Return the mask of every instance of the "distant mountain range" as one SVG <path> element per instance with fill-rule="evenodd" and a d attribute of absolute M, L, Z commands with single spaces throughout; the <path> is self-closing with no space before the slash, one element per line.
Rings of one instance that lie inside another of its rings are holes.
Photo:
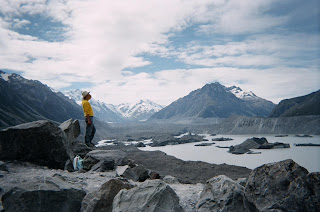
<path fill-rule="evenodd" d="M 105 121 L 110 122 L 136 121 L 143 121 L 147 119 L 156 112 L 157 112 L 164 107 L 153 102 L 149 100 L 141 100 L 134 104 L 124 103 L 117 105 L 111 104 L 107 104 L 93 98 L 90 101 L 90 102 L 94 110 L 96 116 Z M 82 101 L 82 94 L 81 96 L 82 91 L 77 89 L 73 91 L 65 92 L 65 95 L 74 100 L 80 105 Z"/>
<path fill-rule="evenodd" d="M 104 103 L 94 99 L 90 100 L 96 117 L 102 121 L 109 122 L 119 122 L 149 120 L 149 121 L 162 120 L 169 124 L 172 120 L 181 120 L 185 119 L 192 120 L 199 119 L 201 124 L 205 118 L 227 118 L 236 115 L 240 115 L 244 117 L 280 117 L 320 115 L 320 91 L 315 92 L 308 95 L 285 100 L 281 101 L 277 106 L 271 102 L 257 96 L 252 92 L 247 92 L 236 86 L 226 87 L 218 83 L 208 84 L 184 97 L 177 100 L 166 107 L 161 106 L 148 100 L 142 100 L 135 104 L 122 104 L 116 105 Z M 0 128 L 16 125 L 21 123 L 33 121 L 41 119 L 47 119 L 55 122 L 60 123 L 70 118 L 83 120 L 83 112 L 80 105 L 82 100 L 81 91 L 77 90 L 63 94 L 63 93 L 54 90 L 38 81 L 26 79 L 16 74 L 10 74 L 0 71 Z M 238 128 L 242 130 L 241 126 L 249 126 L 253 129 L 256 129 L 250 125 L 254 119 L 241 118 L 234 122 L 223 123 L 231 129 L 236 124 Z M 109 133 L 114 130 L 101 122 L 98 126 L 100 126 L 101 138 L 105 137 Z M 81 122 L 83 128 L 85 124 Z"/>
<path fill-rule="evenodd" d="M 282 100 L 278 105 L 274 108 L 269 117 L 288 117 L 297 116 L 316 115 L 320 115 L 320 90 L 317 91 L 307 95 L 289 99 Z"/>
<path fill-rule="evenodd" d="M 242 115 L 251 117 L 255 116 L 264 117 L 268 116 L 275 106 L 275 104 L 270 101 L 258 97 L 252 92 L 244 92 L 241 88 L 234 86 L 230 87 L 226 87 L 217 82 L 211 84 L 207 84 L 203 87 L 192 92 L 188 95 L 179 99 L 153 115 L 149 120 L 166 119 L 180 119 L 196 117 L 197 118 L 227 118 L 233 115 Z"/>

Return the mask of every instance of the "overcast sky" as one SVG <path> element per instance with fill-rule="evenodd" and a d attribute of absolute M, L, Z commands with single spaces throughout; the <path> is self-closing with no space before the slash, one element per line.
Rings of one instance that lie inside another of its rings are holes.
<path fill-rule="evenodd" d="M 113 104 L 149 99 L 163 105 L 167 105 L 194 90 L 203 87 L 206 83 L 219 82 L 226 86 L 236 85 L 261 97 L 277 103 L 281 100 L 307 94 L 320 89 L 320 5 L 319 0 L 160 0 L 42 0 L 0 0 L 0 69 L 9 72 L 15 72 L 29 79 L 39 80 L 55 89 L 63 91 L 77 89 L 89 89 L 95 98 Z"/>

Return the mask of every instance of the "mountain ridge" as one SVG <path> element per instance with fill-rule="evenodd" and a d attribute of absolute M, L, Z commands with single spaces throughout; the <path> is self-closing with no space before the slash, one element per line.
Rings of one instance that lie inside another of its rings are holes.
<path fill-rule="evenodd" d="M 319 90 L 309 94 L 288 99 L 285 99 L 281 101 L 280 102 L 273 110 L 269 116 L 270 117 L 288 117 L 297 116 L 316 115 L 320 115 L 320 90 Z"/>
<path fill-rule="evenodd" d="M 168 106 L 153 115 L 149 120 L 164 119 L 197 117 L 204 118 L 227 118 L 233 115 L 243 115 L 251 117 L 254 116 L 260 116 L 264 117 L 268 116 L 271 111 L 275 106 L 272 102 L 258 97 L 252 92 L 245 92 L 241 89 L 235 86 L 230 87 L 226 87 L 217 82 L 209 84 L 191 92 L 187 95 L 175 101 Z"/>
<path fill-rule="evenodd" d="M 53 92 L 48 86 L 43 84 L 39 81 L 26 79 L 17 74 L 9 74 L 0 70 L 0 96 L 1 100 L 0 109 L 1 112 L 0 117 L 1 118 L 0 127 L 6 127 L 26 122 L 35 121 L 41 119 L 46 119 L 60 123 L 70 118 L 79 119 L 83 117 L 83 113 L 80 107 L 75 102 L 70 100 L 61 93 L 59 92 Z"/>

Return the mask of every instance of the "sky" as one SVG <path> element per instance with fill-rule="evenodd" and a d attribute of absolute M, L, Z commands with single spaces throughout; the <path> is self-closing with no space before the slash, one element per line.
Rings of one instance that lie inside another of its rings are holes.
<path fill-rule="evenodd" d="M 318 0 L 176 0 L 123 0 L 119 1 L 101 0 L 0 0 L 0 70 L 17 73 L 28 79 L 38 80 L 57 90 L 66 91 L 77 89 L 89 90 L 94 98 L 110 104 L 131 103 L 143 99 L 148 99 L 162 105 L 166 105 L 209 83 L 218 82 L 226 86 L 236 85 L 244 90 L 254 92 L 257 96 L 277 103 L 282 100 L 308 94 L 320 89 L 320 4 Z"/>

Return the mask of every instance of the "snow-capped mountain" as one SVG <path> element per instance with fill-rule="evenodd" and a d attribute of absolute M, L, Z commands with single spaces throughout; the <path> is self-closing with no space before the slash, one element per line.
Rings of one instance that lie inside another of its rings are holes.
<path fill-rule="evenodd" d="M 124 103 L 118 105 L 108 104 L 92 98 L 90 101 L 96 116 L 102 120 L 111 122 L 118 121 L 123 121 L 128 120 L 135 121 L 139 121 L 148 119 L 149 117 L 163 108 L 162 106 L 155 103 L 149 100 L 141 100 L 137 103 L 134 104 Z M 77 90 L 65 92 L 66 96 L 76 101 L 81 106 L 82 99 L 81 90 L 77 89 Z"/>
<path fill-rule="evenodd" d="M 133 120 L 138 120 L 140 121 L 148 119 L 150 116 L 159 111 L 164 107 L 160 105 L 153 102 L 149 100 L 141 100 L 137 103 L 133 104 L 125 103 L 117 105 L 115 108 L 123 117 Z"/>
<path fill-rule="evenodd" d="M 254 100 L 260 98 L 258 97 L 251 91 L 247 92 L 248 91 L 244 91 L 240 88 L 235 86 L 230 86 L 232 87 L 226 87 L 226 90 L 234 94 L 237 98 L 245 100 Z"/>
<path fill-rule="evenodd" d="M 269 115 L 272 110 L 276 105 L 269 101 L 256 96 L 253 92 L 247 92 L 235 86 L 230 87 L 226 87 L 217 82 L 216 83 L 208 84 L 201 88 L 191 92 L 190 94 L 177 100 L 168 106 L 153 115 L 149 120 L 160 119 L 185 119 L 201 117 L 202 118 L 227 118 L 232 115 L 259 116 L 265 117 Z"/>
<path fill-rule="evenodd" d="M 96 100 L 93 96 L 92 99 L 90 101 L 92 107 L 94 111 L 96 117 L 101 120 L 107 122 L 115 122 L 122 121 L 122 117 L 116 112 L 113 110 L 111 110 L 107 104 L 98 100 Z M 69 97 L 71 99 L 75 100 L 77 104 L 81 106 L 83 98 L 82 97 L 82 91 L 78 89 L 75 90 L 66 92 L 64 92 L 65 96 Z"/>

